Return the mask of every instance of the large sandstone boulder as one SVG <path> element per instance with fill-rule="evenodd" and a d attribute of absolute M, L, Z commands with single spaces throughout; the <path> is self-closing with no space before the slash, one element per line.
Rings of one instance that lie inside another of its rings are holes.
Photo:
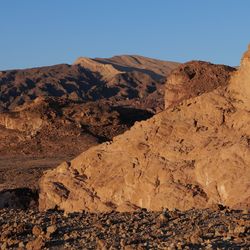
<path fill-rule="evenodd" d="M 40 189 L 39 202 L 40 210 L 44 210 L 57 207 L 68 212 L 84 210 L 93 211 L 107 211 L 112 210 L 127 211 L 142 207 L 153 210 L 158 210 L 164 207 L 168 208 L 189 209 L 193 207 L 202 208 L 210 206 L 215 203 L 236 208 L 250 207 L 250 136 L 249 91 L 250 60 L 248 51 L 242 61 L 241 67 L 232 78 L 229 88 L 222 86 L 213 91 L 185 101 L 156 115 L 150 119 L 136 124 L 128 131 L 121 135 L 114 138 L 112 142 L 105 143 L 91 148 L 70 162 L 65 162 L 55 169 L 46 172 L 40 181 Z"/>

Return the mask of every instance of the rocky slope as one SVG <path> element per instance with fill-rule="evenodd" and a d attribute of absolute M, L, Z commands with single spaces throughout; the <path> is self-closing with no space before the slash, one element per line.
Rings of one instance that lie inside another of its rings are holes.
<path fill-rule="evenodd" d="M 249 52 L 247 52 L 242 61 L 240 69 L 233 76 L 228 88 L 224 85 L 208 93 L 184 101 L 178 105 L 168 109 L 143 122 L 137 123 L 128 131 L 121 135 L 114 138 L 112 142 L 105 143 L 91 148 L 70 162 L 64 162 L 54 170 L 46 172 L 40 182 L 40 193 L 39 198 L 41 210 L 57 207 L 66 211 L 108 211 L 112 210 L 129 211 L 139 207 L 155 210 L 159 210 L 163 207 L 171 208 L 188 209 L 193 207 L 202 208 L 210 206 L 215 203 L 237 208 L 249 207 L 250 197 L 249 183 L 250 175 L 250 157 L 249 138 L 250 124 L 248 87 L 250 68 Z"/>

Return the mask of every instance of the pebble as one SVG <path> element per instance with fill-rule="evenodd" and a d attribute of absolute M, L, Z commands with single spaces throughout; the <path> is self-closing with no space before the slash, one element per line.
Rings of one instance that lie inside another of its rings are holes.
<path fill-rule="evenodd" d="M 40 226 L 35 225 L 32 230 L 33 235 L 37 236 L 37 237 L 42 234 L 43 231 Z"/>
<path fill-rule="evenodd" d="M 47 234 L 51 235 L 51 234 L 55 233 L 57 229 L 56 225 L 52 225 L 48 227 L 47 230 Z"/>

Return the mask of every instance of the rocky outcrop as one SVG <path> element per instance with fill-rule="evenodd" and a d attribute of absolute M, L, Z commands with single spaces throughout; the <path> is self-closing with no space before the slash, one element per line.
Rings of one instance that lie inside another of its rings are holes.
<path fill-rule="evenodd" d="M 35 115 L 31 116 L 27 115 L 26 113 L 22 113 L 21 115 L 18 113 L 5 113 L 0 115 L 0 125 L 1 125 L 7 129 L 16 130 L 27 133 L 32 135 L 39 131 L 43 124 L 43 123 L 42 119 L 38 116 Z"/>
<path fill-rule="evenodd" d="M 237 107 L 250 111 L 250 45 L 249 43 L 248 50 L 244 55 L 241 61 L 241 65 L 239 69 L 232 79 L 232 83 L 229 88 L 230 91 L 233 99 L 234 99 L 234 102 L 237 102 Z"/>
<path fill-rule="evenodd" d="M 93 211 L 107 211 L 112 210 L 127 211 L 142 207 L 153 210 L 159 210 L 163 207 L 169 208 L 188 209 L 194 207 L 199 208 L 208 207 L 215 203 L 236 208 L 250 207 L 250 191 L 249 187 L 250 173 L 250 131 L 249 98 L 247 85 L 250 69 L 248 56 L 250 52 L 247 52 L 243 58 L 241 67 L 232 78 L 229 88 L 222 86 L 213 91 L 185 101 L 156 115 L 151 119 L 135 124 L 130 130 L 108 142 L 91 148 L 70 162 L 64 162 L 54 170 L 47 171 L 41 179 L 39 201 L 40 210 L 44 210 L 57 207 L 68 212 L 84 210 Z"/>
<path fill-rule="evenodd" d="M 217 65 L 206 62 L 200 61 L 193 61 L 180 65 L 178 68 L 174 69 L 168 77 L 165 87 L 165 108 L 176 105 L 182 101 L 193 97 L 201 95 L 204 93 L 209 92 L 215 89 L 220 86 L 224 86 L 228 85 L 231 74 L 235 69 L 231 67 L 223 65 Z"/>

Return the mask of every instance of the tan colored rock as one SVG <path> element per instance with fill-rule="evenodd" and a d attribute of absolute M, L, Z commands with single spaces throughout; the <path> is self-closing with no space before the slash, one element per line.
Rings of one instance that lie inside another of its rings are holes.
<path fill-rule="evenodd" d="M 231 207 L 240 208 L 248 207 L 250 203 L 250 116 L 247 105 L 250 97 L 245 95 L 248 91 L 246 85 L 250 70 L 246 61 L 248 52 L 242 61 L 242 66 L 233 78 L 228 91 L 226 87 L 220 87 L 209 93 L 184 101 L 179 105 L 168 109 L 143 122 L 137 123 L 128 131 L 121 135 L 114 138 L 112 142 L 102 144 L 91 148 L 77 157 L 69 164 L 62 164 L 54 170 L 47 171 L 40 181 L 40 191 L 39 202 L 40 210 L 44 210 L 57 207 L 68 212 L 84 210 L 93 211 L 107 211 L 112 210 L 127 211 L 142 207 L 152 210 L 159 210 L 165 207 L 171 209 L 176 208 L 184 210 L 194 207 L 199 208 L 204 208 L 216 203 Z"/>
<path fill-rule="evenodd" d="M 43 231 L 41 227 L 36 225 L 32 228 L 32 231 L 33 235 L 34 235 L 38 237 L 43 234 Z"/>
<path fill-rule="evenodd" d="M 85 68 L 91 71 L 92 72 L 99 73 L 101 77 L 107 79 L 117 74 L 122 73 L 122 71 L 119 71 L 109 64 L 103 64 L 94 60 L 94 59 L 83 57 L 79 57 L 74 63 L 74 65 L 80 65 Z"/>
<path fill-rule="evenodd" d="M 40 236 L 38 237 L 32 241 L 28 242 L 26 245 L 26 249 L 29 250 L 39 250 L 44 249 L 45 245 L 45 241 L 44 241 L 43 237 Z"/>
<path fill-rule="evenodd" d="M 89 69 L 94 72 L 98 72 L 102 76 L 113 76 L 118 73 L 135 71 L 145 73 L 152 76 L 154 78 L 158 78 L 167 76 L 171 71 L 179 65 L 179 63 L 169 61 L 165 61 L 146 57 L 137 55 L 119 55 L 121 56 L 116 56 L 109 58 L 98 58 L 90 59 L 92 58 L 81 57 L 76 60 L 73 65 L 77 65 L 79 64 L 84 67 Z"/>
<path fill-rule="evenodd" d="M 241 66 L 237 72 L 233 77 L 232 79 L 232 83 L 229 88 L 231 92 L 232 98 L 234 98 L 237 103 L 237 107 L 250 111 L 250 45 L 249 43 L 248 50 L 244 55 L 241 61 Z"/>
<path fill-rule="evenodd" d="M 42 118 L 37 114 L 33 114 L 32 116 L 28 113 L 25 112 L 21 113 L 17 113 L 13 112 L 11 113 L 5 113 L 0 115 L 0 125 L 1 125 L 7 129 L 16 130 L 27 133 L 28 134 L 34 134 L 41 129 L 41 128 L 44 124 Z"/>

